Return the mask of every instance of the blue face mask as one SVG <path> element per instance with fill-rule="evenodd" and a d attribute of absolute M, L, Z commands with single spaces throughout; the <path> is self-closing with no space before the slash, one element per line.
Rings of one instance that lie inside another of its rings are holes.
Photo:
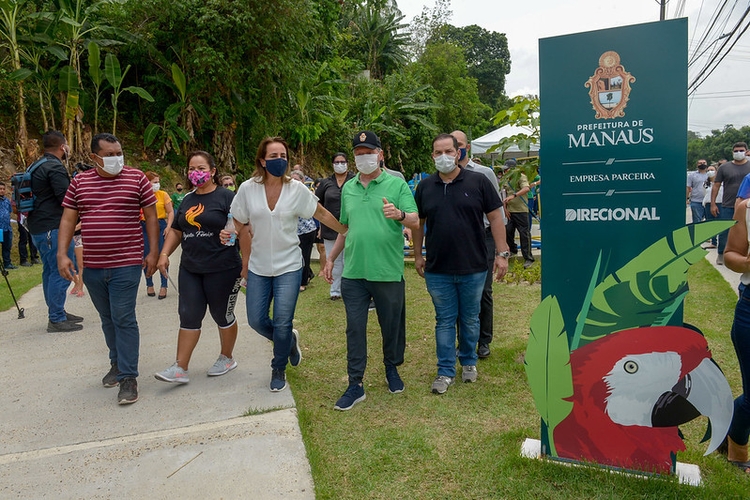
<path fill-rule="evenodd" d="M 288 167 L 288 163 L 286 159 L 282 158 L 275 158 L 266 160 L 265 167 L 268 173 L 276 177 L 282 177 L 285 173 Z"/>
<path fill-rule="evenodd" d="M 467 148 L 459 148 L 459 152 L 460 154 L 458 162 L 459 160 L 459 162 L 464 160 L 466 156 L 467 152 Z"/>

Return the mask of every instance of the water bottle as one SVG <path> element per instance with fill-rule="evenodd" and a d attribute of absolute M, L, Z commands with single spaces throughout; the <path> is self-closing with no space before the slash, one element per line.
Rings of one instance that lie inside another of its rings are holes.
<path fill-rule="evenodd" d="M 230 237 L 228 241 L 223 245 L 230 246 L 234 246 L 236 239 L 236 230 L 234 224 L 233 217 L 230 212 L 227 217 L 227 222 L 224 229 L 230 232 Z"/>

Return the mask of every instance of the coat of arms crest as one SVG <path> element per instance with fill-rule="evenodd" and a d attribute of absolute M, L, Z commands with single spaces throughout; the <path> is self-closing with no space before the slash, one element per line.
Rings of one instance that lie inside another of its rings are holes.
<path fill-rule="evenodd" d="M 585 84 L 585 87 L 589 88 L 589 94 L 593 108 L 596 112 L 595 119 L 608 119 L 621 117 L 625 116 L 624 109 L 627 105 L 631 88 L 630 84 L 636 81 L 635 77 L 628 73 L 620 62 L 620 55 L 614 51 L 606 51 L 599 57 L 599 66 Z"/>

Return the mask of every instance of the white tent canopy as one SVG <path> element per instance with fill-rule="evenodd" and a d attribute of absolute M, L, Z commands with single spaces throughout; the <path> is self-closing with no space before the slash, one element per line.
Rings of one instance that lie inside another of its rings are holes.
<path fill-rule="evenodd" d="M 531 135 L 532 131 L 526 127 L 519 127 L 510 125 L 506 125 L 472 141 L 471 142 L 471 154 L 479 154 L 487 152 L 488 149 L 497 144 L 504 138 L 513 136 L 519 134 L 524 134 Z M 504 151 L 507 153 L 526 153 L 526 151 L 521 151 L 515 144 Z M 539 152 L 539 144 L 532 144 L 529 151 Z"/>

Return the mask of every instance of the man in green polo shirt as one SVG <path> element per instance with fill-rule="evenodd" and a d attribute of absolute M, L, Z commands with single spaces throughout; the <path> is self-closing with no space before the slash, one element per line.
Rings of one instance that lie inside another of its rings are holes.
<path fill-rule="evenodd" d="M 403 363 L 405 347 L 405 296 L 402 225 L 414 230 L 418 224 L 417 207 L 408 185 L 403 179 L 387 174 L 383 167 L 384 156 L 379 138 L 372 131 L 362 131 L 354 135 L 353 146 L 356 166 L 359 173 L 342 187 L 340 222 L 349 228 L 346 237 L 339 235 L 333 249 L 327 257 L 324 273 L 326 280 L 331 284 L 333 263 L 341 251 L 346 251 L 341 290 L 347 317 L 347 353 L 349 386 L 333 408 L 346 411 L 365 399 L 362 381 L 367 363 L 367 341 L 366 336 L 369 302 L 374 301 L 383 340 L 383 352 L 386 378 L 390 393 L 402 393 L 404 386 L 396 367 Z"/>

